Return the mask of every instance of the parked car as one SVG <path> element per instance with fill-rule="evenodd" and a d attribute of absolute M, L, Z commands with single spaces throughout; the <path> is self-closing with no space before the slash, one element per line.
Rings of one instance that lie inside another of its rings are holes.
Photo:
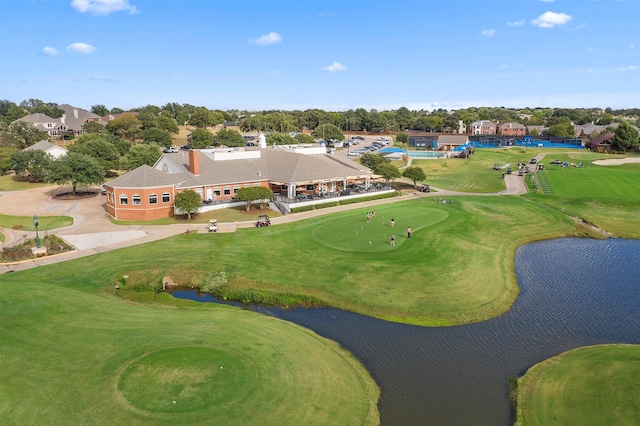
<path fill-rule="evenodd" d="M 177 149 L 179 148 L 171 146 L 173 147 L 164 148 L 166 149 L 162 150 L 166 153 L 176 153 L 180 151 Z"/>
<path fill-rule="evenodd" d="M 507 168 L 507 172 L 505 173 L 509 174 L 512 174 L 512 170 L 509 166 L 509 168 Z"/>
<path fill-rule="evenodd" d="M 106 185 L 102 185 L 101 190 L 101 195 L 106 195 L 107 191 L 106 189 Z"/>
<path fill-rule="evenodd" d="M 535 158 L 531 158 L 529 162 L 531 164 L 535 164 L 537 163 L 537 159 Z"/>
<path fill-rule="evenodd" d="M 181 150 L 191 150 L 191 146 L 189 145 L 183 145 L 182 147 L 181 145 Z"/>
<path fill-rule="evenodd" d="M 550 164 L 563 164 L 563 162 L 559 160 L 555 160 L 555 159 L 551 161 Z"/>
<path fill-rule="evenodd" d="M 218 228 L 217 220 L 215 219 L 211 219 L 209 222 L 209 226 L 208 231 L 211 232 L 217 232 Z"/>

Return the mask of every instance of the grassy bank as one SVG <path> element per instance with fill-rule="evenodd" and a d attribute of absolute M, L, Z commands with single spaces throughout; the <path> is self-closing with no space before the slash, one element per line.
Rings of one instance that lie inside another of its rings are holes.
<path fill-rule="evenodd" d="M 45 282 L 55 276 L 60 284 L 95 291 L 120 276 L 136 274 L 156 283 L 169 274 L 180 285 L 198 285 L 208 271 L 224 271 L 236 278 L 237 287 L 311 296 L 333 306 L 394 321 L 426 325 L 450 325 L 484 320 L 507 312 L 518 293 L 514 272 L 513 258 L 516 247 L 528 241 L 570 235 L 587 235 L 571 219 L 553 209 L 515 197 L 456 197 L 451 205 L 415 200 L 377 206 L 375 219 L 366 223 L 366 208 L 265 228 L 238 229 L 235 233 L 181 235 L 153 243 L 124 249 L 20 273 L 25 279 Z M 391 234 L 396 234 L 396 247 L 390 245 Z M 410 240 L 406 236 L 406 228 L 414 229 Z M 395 220 L 395 228 L 389 228 L 392 216 Z"/>
<path fill-rule="evenodd" d="M 28 231 L 35 231 L 33 220 L 33 216 L 13 216 L 0 214 L 0 226 L 10 229 L 14 229 Z M 73 224 L 73 218 L 68 216 L 38 216 L 39 225 L 37 230 L 41 231 L 50 230 L 69 226 Z"/>
<path fill-rule="evenodd" d="M 516 425 L 524 426 L 557 424 L 566 425 L 637 425 L 640 421 L 640 401 L 638 397 L 640 378 L 640 346 L 626 345 L 605 345 L 581 348 L 566 352 L 534 366 L 517 382 L 519 391 L 516 418 Z"/>
<path fill-rule="evenodd" d="M 5 175 L 0 177 L 0 191 L 15 191 L 26 190 L 46 186 L 51 184 L 45 183 L 35 183 L 31 182 L 25 177 L 14 175 Z"/>
<path fill-rule="evenodd" d="M 79 282 L 63 281 L 59 271 L 50 270 L 53 275 L 47 282 L 65 284 L 61 286 L 25 280 L 23 273 L 1 276 L 2 308 L 0 312 L 0 422 L 4 425 L 45 424 L 210 424 L 213 418 L 219 424 L 297 425 L 302 424 L 378 424 L 377 404 L 379 390 L 365 369 L 351 355 L 334 343 L 298 326 L 251 312 L 219 305 L 205 305 L 183 301 L 182 307 L 142 305 L 75 289 L 99 286 L 101 279 L 88 270 Z"/>

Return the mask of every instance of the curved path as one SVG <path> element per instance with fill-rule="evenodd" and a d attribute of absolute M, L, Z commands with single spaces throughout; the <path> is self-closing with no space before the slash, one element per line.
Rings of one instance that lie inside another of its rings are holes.
<path fill-rule="evenodd" d="M 14 264 L 0 264 L 0 274 L 68 260 L 120 248 L 157 240 L 189 231 L 206 232 L 206 224 L 138 225 L 117 225 L 112 223 L 105 210 L 104 197 L 100 196 L 78 201 L 55 201 L 52 197 L 60 188 L 53 186 L 48 186 L 24 191 L 6 192 L 0 193 L 0 214 L 20 216 L 72 216 L 74 225 L 49 231 L 40 231 L 41 235 L 47 232 L 60 236 L 78 250 L 53 256 L 39 258 Z M 518 195 L 528 192 L 522 176 L 505 175 L 506 190 L 494 193 L 466 193 L 431 187 L 434 192 L 428 195 L 418 192 L 396 197 L 351 204 L 292 214 L 273 218 L 271 224 L 281 224 L 341 211 L 345 211 L 421 197 L 468 195 L 477 196 Z M 1 228 L 6 240 L 1 246 L 9 246 L 19 243 L 23 238 L 35 238 L 35 232 L 13 230 Z M 237 228 L 254 227 L 254 221 L 219 223 L 219 232 L 233 232 Z"/>

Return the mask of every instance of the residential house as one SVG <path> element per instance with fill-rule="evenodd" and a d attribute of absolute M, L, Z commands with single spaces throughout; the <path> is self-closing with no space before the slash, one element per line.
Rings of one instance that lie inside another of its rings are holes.
<path fill-rule="evenodd" d="M 527 131 L 526 126 L 519 123 L 511 122 L 506 123 L 499 123 L 497 126 L 497 134 L 507 136 L 522 136 L 526 135 Z"/>
<path fill-rule="evenodd" d="M 497 129 L 496 128 L 496 124 L 488 120 L 477 121 L 473 122 L 470 126 L 470 133 L 474 135 L 482 134 L 483 135 L 496 134 Z"/>
<path fill-rule="evenodd" d="M 23 150 L 39 150 L 43 151 L 47 154 L 56 159 L 64 156 L 67 154 L 67 150 L 52 143 L 44 140 L 42 140 L 33 145 L 32 145 Z"/>
<path fill-rule="evenodd" d="M 15 120 L 12 124 L 18 121 L 30 123 L 37 129 L 46 132 L 51 137 L 63 136 L 68 130 L 68 126 L 61 122 L 59 118 L 53 118 L 41 113 L 34 113 Z"/>
<path fill-rule="evenodd" d="M 106 209 L 108 214 L 118 220 L 147 220 L 170 216 L 178 212 L 174 206 L 175 197 L 181 191 L 192 190 L 199 194 L 203 203 L 200 212 L 242 204 L 235 199 L 236 191 L 243 187 L 262 186 L 271 188 L 274 193 L 274 200 L 284 211 L 290 211 L 293 206 L 302 203 L 320 204 L 338 196 L 362 196 L 350 190 L 367 192 L 373 184 L 371 171 L 352 161 L 327 155 L 306 154 L 275 147 L 248 150 L 243 148 L 192 150 L 163 154 L 153 167 L 143 166 L 106 183 Z"/>
<path fill-rule="evenodd" d="M 590 141 L 591 149 L 600 152 L 610 152 L 612 144 L 613 136 L 613 132 L 607 132 L 603 134 L 594 138 Z"/>
<path fill-rule="evenodd" d="M 41 113 L 30 114 L 17 120 L 32 123 L 36 128 L 47 132 L 49 136 L 56 137 L 63 137 L 67 135 L 79 136 L 84 134 L 83 125 L 89 121 L 101 122 L 101 117 L 89 111 L 71 106 L 72 105 L 64 104 L 59 106 L 64 112 L 61 118 L 53 118 Z"/>

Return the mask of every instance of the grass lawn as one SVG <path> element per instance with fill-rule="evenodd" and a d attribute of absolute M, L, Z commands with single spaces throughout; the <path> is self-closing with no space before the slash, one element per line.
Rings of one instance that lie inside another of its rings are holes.
<path fill-rule="evenodd" d="M 0 214 L 0 226 L 10 229 L 18 229 L 28 231 L 35 231 L 35 229 L 32 216 L 12 216 Z M 37 230 L 42 231 L 49 230 L 69 226 L 73 224 L 73 218 L 68 216 L 38 216 L 39 225 Z"/>
<path fill-rule="evenodd" d="M 99 287 L 125 274 L 142 276 L 155 284 L 165 275 L 171 275 L 178 284 L 199 285 L 207 271 L 224 271 L 232 275 L 232 285 L 245 288 L 249 287 L 283 293 L 295 293 L 313 296 L 333 306 L 390 320 L 426 325 L 451 325 L 483 320 L 507 312 L 518 293 L 513 264 L 514 251 L 523 242 L 568 235 L 586 235 L 570 218 L 553 209 L 515 197 L 456 197 L 451 205 L 415 200 L 377 206 L 375 218 L 368 224 L 365 219 L 365 208 L 272 227 L 239 229 L 235 233 L 179 235 L 173 238 L 18 273 L 27 275 L 29 280 L 48 282 L 51 278 L 78 286 Z M 405 238 L 408 225 L 414 230 L 411 239 Z M 390 246 L 391 233 L 396 234 L 396 247 Z M 395 220 L 395 229 L 388 227 L 392 216 Z"/>
<path fill-rule="evenodd" d="M 636 163 L 617 166 L 600 166 L 592 164 L 595 160 L 603 158 L 603 154 L 584 153 L 576 155 L 554 155 L 553 159 L 570 162 L 583 162 L 583 168 L 562 168 L 557 165 L 549 165 L 546 170 L 537 174 L 543 174 L 550 190 L 530 193 L 526 197 L 537 202 L 544 204 L 573 216 L 579 217 L 618 236 L 625 236 L 631 238 L 640 238 L 640 164 Z M 526 181 L 531 184 L 530 178 Z"/>
<path fill-rule="evenodd" d="M 526 426 L 535 425 L 636 425 L 640 423 L 640 346 L 628 345 L 605 345 L 581 348 L 566 352 L 534 366 L 518 381 L 518 398 L 516 420 L 516 425 Z"/>
<path fill-rule="evenodd" d="M 20 176 L 14 175 L 5 175 L 0 177 L 0 191 L 15 191 L 31 189 L 46 186 L 51 184 L 45 183 L 33 183 L 29 182 L 26 178 Z"/>
<path fill-rule="evenodd" d="M 158 424 L 250 424 L 273 425 L 379 424 L 377 405 L 379 389 L 362 365 L 337 344 L 298 326 L 259 314 L 225 306 L 182 301 L 176 306 L 141 305 L 81 289 L 102 287 L 105 271 L 97 264 L 85 271 L 81 281 L 72 281 L 72 274 L 62 279 L 61 270 L 50 270 L 50 279 L 33 281 L 30 274 L 8 274 L 0 277 L 2 300 L 0 315 L 0 422 L 4 425 L 121 424 L 129 425 Z"/>

